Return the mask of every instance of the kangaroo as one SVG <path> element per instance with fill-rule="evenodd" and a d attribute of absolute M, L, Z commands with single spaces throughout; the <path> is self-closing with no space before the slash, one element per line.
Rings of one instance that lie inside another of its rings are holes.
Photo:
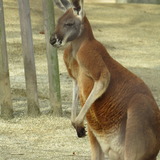
<path fill-rule="evenodd" d="M 56 4 L 65 12 L 58 20 L 55 31 L 50 38 L 50 43 L 55 47 L 59 47 L 63 46 L 67 43 L 68 44 L 64 51 L 64 61 L 69 74 L 73 80 L 73 95 L 71 115 L 71 120 L 73 125 L 77 132 L 78 137 L 84 137 L 86 134 L 85 128 L 83 123 L 86 117 L 87 122 L 87 129 L 91 146 L 91 156 L 92 160 L 104 160 L 106 154 L 110 160 L 155 160 L 160 149 L 160 111 L 151 92 L 145 83 L 133 73 L 128 70 L 111 57 L 103 45 L 95 39 L 89 22 L 86 16 L 83 5 L 83 0 L 73 0 L 70 2 L 66 0 L 62 0 L 60 1 L 56 0 Z M 77 116 L 78 99 L 80 99 L 80 103 L 82 107 L 78 115 Z"/>

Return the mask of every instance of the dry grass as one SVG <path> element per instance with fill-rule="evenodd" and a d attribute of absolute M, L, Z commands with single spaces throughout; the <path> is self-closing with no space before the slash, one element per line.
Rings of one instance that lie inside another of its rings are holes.
<path fill-rule="evenodd" d="M 62 58 L 62 48 L 59 52 L 59 60 L 61 84 L 62 100 L 64 114 L 64 118 L 55 118 L 46 115 L 50 108 L 49 104 L 48 91 L 47 62 L 46 58 L 45 41 L 44 35 L 39 33 L 43 30 L 43 14 L 40 0 L 35 1 L 31 0 L 31 13 L 33 33 L 38 84 L 39 98 L 42 116 L 38 118 L 30 118 L 26 117 L 26 110 L 27 112 L 25 85 L 21 45 L 20 30 L 18 12 L 18 5 L 16 0 L 4 0 L 7 40 L 9 58 L 11 82 L 13 103 L 15 119 L 8 121 L 4 121 L 0 118 L 0 160 L 66 160 L 90 160 L 90 151 L 87 137 L 83 139 L 78 139 L 75 132 L 70 123 L 68 116 L 70 115 L 71 95 L 71 80 L 68 76 Z M 148 85 L 151 89 L 159 106 L 160 106 L 160 87 L 159 83 L 160 77 L 160 36 L 160 5 L 144 5 L 110 4 L 88 4 L 86 4 L 86 11 L 92 25 L 93 30 L 96 37 L 100 41 L 105 45 L 112 56 L 121 63 L 132 71 L 140 76 Z M 56 9 L 56 16 L 62 13 Z"/>
<path fill-rule="evenodd" d="M 0 120 L 0 127 L 1 125 L 0 133 L 0 156 L 1 154 L 0 160 L 23 159 L 32 160 L 48 160 L 55 159 L 59 160 L 70 159 L 88 159 L 89 153 L 89 149 L 87 141 L 87 138 L 81 139 L 76 138 L 74 129 L 71 127 L 70 122 L 68 118 L 54 118 L 50 116 L 42 116 L 35 119 L 26 117 L 22 119 L 16 118 L 10 121 L 6 121 Z M 85 147 L 85 152 L 83 151 Z"/>

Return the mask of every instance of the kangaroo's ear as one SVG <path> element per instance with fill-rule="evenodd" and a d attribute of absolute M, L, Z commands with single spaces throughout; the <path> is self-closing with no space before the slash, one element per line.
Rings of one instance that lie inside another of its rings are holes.
<path fill-rule="evenodd" d="M 69 10 L 67 9 L 71 8 L 71 3 L 67 0 L 54 0 L 55 3 L 58 7 L 59 8 L 64 11 Z"/>
<path fill-rule="evenodd" d="M 73 11 L 75 14 L 76 15 L 82 19 L 84 16 L 83 4 L 83 0 L 71 0 L 73 6 L 72 7 Z"/>

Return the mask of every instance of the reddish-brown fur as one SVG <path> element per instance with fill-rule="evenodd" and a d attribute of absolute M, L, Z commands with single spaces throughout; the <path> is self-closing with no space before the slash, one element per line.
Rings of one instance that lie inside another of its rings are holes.
<path fill-rule="evenodd" d="M 101 44 L 92 37 L 92 32 L 89 25 L 87 18 L 85 16 L 84 20 L 86 25 L 86 31 L 89 36 L 84 33 L 85 37 L 81 44 L 80 48 L 77 52 L 77 60 L 71 56 L 72 51 L 72 47 L 70 46 L 65 50 L 64 55 L 64 60 L 71 78 L 72 77 L 78 81 L 78 85 L 80 89 L 80 97 L 81 105 L 83 106 L 93 87 L 94 81 L 98 81 L 101 73 L 103 71 L 103 67 L 101 64 L 102 58 L 105 63 L 111 75 L 111 78 L 109 86 L 105 93 L 98 99 L 95 102 L 89 110 L 86 117 L 90 128 L 103 135 L 104 129 L 106 134 L 112 132 L 123 125 L 126 125 L 127 116 L 127 112 L 133 112 L 128 110 L 130 110 L 131 106 L 135 104 L 135 109 L 137 113 L 141 111 L 138 116 L 144 121 L 147 117 L 150 112 L 154 112 L 152 116 L 154 117 L 155 122 L 149 123 L 146 127 L 153 127 L 157 137 L 157 145 L 154 147 L 156 148 L 150 146 L 148 150 L 154 149 L 156 153 L 159 149 L 160 133 L 160 122 L 159 110 L 152 95 L 150 91 L 143 81 L 125 68 L 112 58 Z M 141 121 L 135 117 L 133 123 L 141 123 Z M 124 135 L 125 133 L 126 127 L 124 127 L 122 131 Z M 134 135 L 139 131 L 135 131 L 135 133 L 131 133 Z M 148 103 L 149 108 L 145 109 Z M 137 95 L 137 99 L 133 97 Z M 147 98 L 149 102 L 146 102 Z M 150 102 L 153 105 L 149 105 Z M 148 140 L 147 136 L 145 140 Z M 141 104 L 139 107 L 139 102 Z M 149 113 L 146 111 L 149 110 Z"/>
<path fill-rule="evenodd" d="M 64 60 L 69 74 L 78 84 L 81 106 L 84 106 L 93 89 L 96 82 L 102 82 L 104 88 L 106 87 L 105 91 L 93 102 L 86 115 L 87 122 L 92 151 L 92 160 L 100 160 L 104 159 L 104 151 L 108 154 L 111 159 L 120 160 L 155 160 L 160 148 L 160 112 L 151 92 L 143 81 L 112 58 L 108 53 L 103 45 L 94 38 L 90 24 L 86 16 L 82 18 L 83 24 L 83 30 L 80 36 L 71 42 L 71 44 L 64 50 Z M 72 9 L 69 9 L 61 18 L 61 19 L 74 16 Z M 77 130 L 78 133 L 82 131 L 77 129 L 83 127 L 83 123 L 79 123 L 75 121 L 74 126 Z M 116 140 L 112 140 L 117 135 L 116 143 L 117 141 L 117 147 L 110 145 Z M 109 85 L 105 84 L 108 80 Z"/>

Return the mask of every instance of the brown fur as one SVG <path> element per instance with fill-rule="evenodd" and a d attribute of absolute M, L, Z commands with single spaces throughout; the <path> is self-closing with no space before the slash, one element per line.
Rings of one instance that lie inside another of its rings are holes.
<path fill-rule="evenodd" d="M 64 56 L 64 60 L 68 70 L 70 76 L 77 80 L 80 88 L 80 97 L 81 105 L 83 106 L 93 87 L 94 81 L 98 81 L 100 77 L 100 74 L 103 74 L 103 69 L 107 67 L 107 68 L 111 74 L 111 78 L 109 86 L 105 93 L 98 99 L 97 99 L 88 112 L 86 117 L 90 128 L 101 134 L 105 131 L 106 134 L 112 132 L 121 126 L 123 119 L 126 126 L 127 121 L 127 117 L 129 113 L 133 114 L 131 110 L 130 111 L 131 106 L 134 106 L 134 109 L 137 115 L 133 115 L 132 123 L 143 123 L 144 119 L 148 120 L 148 116 L 152 116 L 150 114 L 154 117 L 150 117 L 149 124 L 146 124 L 144 131 L 153 127 L 153 132 L 154 142 L 149 142 L 148 146 L 142 146 L 144 147 L 148 147 L 147 152 L 154 152 L 154 150 L 156 154 L 159 149 L 160 133 L 159 113 L 157 105 L 150 91 L 143 81 L 125 68 L 113 59 L 112 59 L 103 46 L 92 37 L 92 33 L 90 30 L 90 37 L 91 37 L 82 42 L 80 48 L 77 52 L 77 60 L 71 56 L 72 51 L 72 47 L 70 45 L 65 51 Z M 131 134 L 134 136 L 139 133 L 138 127 L 137 130 L 133 129 Z M 126 134 L 126 127 L 124 127 L 122 131 L 123 134 Z M 141 142 L 141 138 L 146 134 L 142 134 L 137 141 Z M 125 148 L 130 148 L 131 143 L 127 143 Z M 85 16 L 85 24 L 89 25 L 87 18 Z M 145 141 L 150 138 L 147 134 L 144 140 Z M 91 29 L 88 25 L 86 29 Z M 128 130 L 130 129 L 130 126 L 127 126 Z M 106 66 L 102 66 L 104 62 Z M 106 77 L 105 72 L 103 77 Z M 146 102 L 147 99 L 150 102 Z M 94 138 L 91 138 L 91 142 Z M 132 98 L 135 96 L 137 98 Z M 154 137 L 157 136 L 157 139 Z M 152 134 L 151 137 L 152 140 Z"/>
<path fill-rule="evenodd" d="M 79 37 L 72 41 L 70 45 L 64 50 L 64 59 L 69 75 L 77 82 L 79 90 L 79 96 L 82 107 L 85 106 L 93 91 L 95 83 L 100 82 L 100 89 L 97 89 L 97 95 L 95 94 L 96 99 L 90 107 L 86 115 L 88 127 L 88 134 L 90 138 L 92 153 L 92 160 L 104 160 L 104 152 L 107 152 L 110 158 L 117 160 L 155 160 L 160 148 L 160 111 L 150 91 L 144 82 L 139 78 L 121 65 L 110 56 L 103 45 L 94 38 L 90 24 L 86 16 L 84 16 L 82 20 L 83 26 L 83 30 Z M 84 132 L 83 123 L 75 121 L 73 124 L 77 131 L 78 132 Z M 106 143 L 112 143 L 112 137 L 118 134 L 117 147 Z M 71 17 L 73 13 L 72 8 L 61 17 L 61 20 L 68 15 Z M 109 142 L 104 143 L 105 138 L 109 140 Z M 85 133 L 77 133 L 81 136 Z M 105 89 L 101 92 L 99 91 Z"/>

